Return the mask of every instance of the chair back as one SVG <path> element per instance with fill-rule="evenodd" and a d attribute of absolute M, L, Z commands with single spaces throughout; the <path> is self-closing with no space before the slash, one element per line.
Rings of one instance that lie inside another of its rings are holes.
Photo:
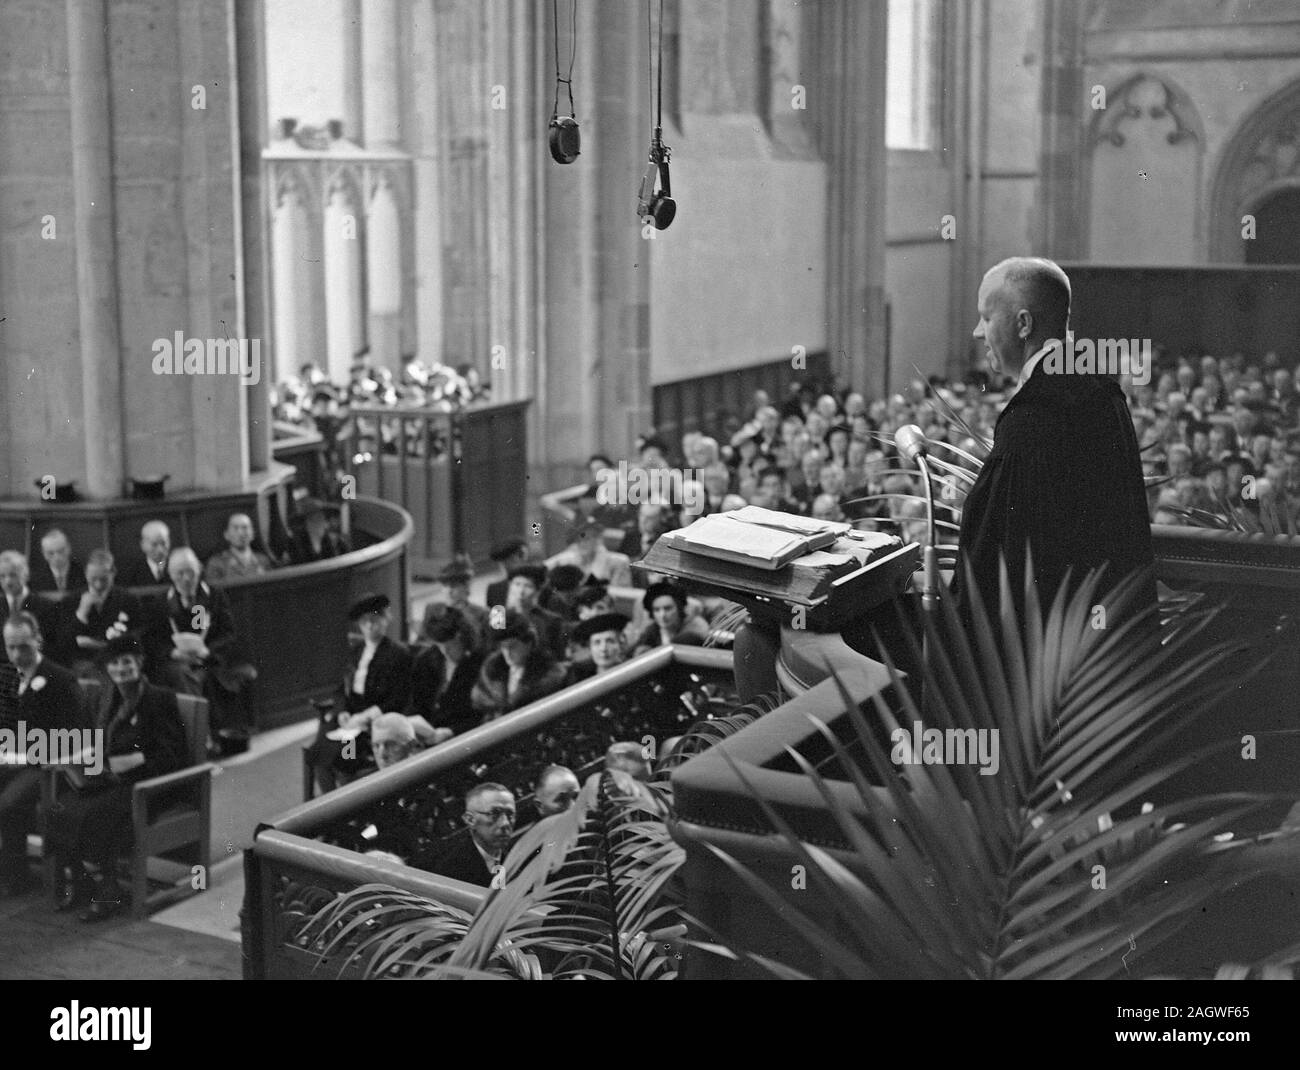
<path fill-rule="evenodd" d="M 177 693 L 180 718 L 185 728 L 189 760 L 188 764 L 192 766 L 206 763 L 207 757 L 209 703 L 205 698 Z"/>
<path fill-rule="evenodd" d="M 205 698 L 177 693 L 179 715 L 186 732 L 187 766 L 203 765 L 207 760 L 209 704 Z M 87 721 L 92 722 L 100 701 L 102 682 L 95 679 L 80 679 L 87 715 Z"/>

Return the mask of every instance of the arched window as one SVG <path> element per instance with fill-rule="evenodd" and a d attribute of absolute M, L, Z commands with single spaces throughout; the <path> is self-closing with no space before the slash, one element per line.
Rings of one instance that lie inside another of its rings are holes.
<path fill-rule="evenodd" d="M 886 112 L 886 145 L 888 149 L 931 150 L 938 147 L 940 114 L 939 110 L 941 65 L 940 0 L 889 0 L 888 59 Z"/>

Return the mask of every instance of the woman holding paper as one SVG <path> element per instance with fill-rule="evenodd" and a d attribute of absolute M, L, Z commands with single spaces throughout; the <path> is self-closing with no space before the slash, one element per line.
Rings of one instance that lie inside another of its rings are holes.
<path fill-rule="evenodd" d="M 47 843 L 62 879 L 57 908 L 63 911 L 86 905 L 81 921 L 99 921 L 119 912 L 124 897 L 113 876 L 116 859 L 132 848 L 132 790 L 135 782 L 176 771 L 186 764 L 186 741 L 175 692 L 149 683 L 142 671 L 145 655 L 139 640 L 128 632 L 110 639 L 99 657 L 113 686 L 104 690 L 95 721 L 97 746 L 102 746 L 107 760 L 89 763 L 103 770 L 94 775 L 74 775 L 75 790 L 64 790 L 49 816 Z M 96 870 L 92 877 L 87 862 Z"/>

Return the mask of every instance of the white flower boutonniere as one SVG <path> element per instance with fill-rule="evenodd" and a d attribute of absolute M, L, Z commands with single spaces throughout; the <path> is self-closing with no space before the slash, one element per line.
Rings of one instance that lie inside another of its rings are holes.
<path fill-rule="evenodd" d="M 44 688 L 46 684 L 46 678 L 42 676 L 37 676 L 29 683 L 29 689 L 34 692 L 38 692 Z"/>

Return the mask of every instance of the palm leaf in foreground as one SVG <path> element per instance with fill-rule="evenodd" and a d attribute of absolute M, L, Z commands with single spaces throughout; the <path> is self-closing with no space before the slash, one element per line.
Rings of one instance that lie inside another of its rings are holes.
<path fill-rule="evenodd" d="M 482 906 L 450 962 L 452 966 L 481 970 L 504 947 L 537 953 L 553 978 L 670 979 L 677 971 L 676 960 L 664 952 L 652 934 L 679 924 L 678 899 L 669 886 L 685 858 L 667 830 L 668 806 L 653 789 L 616 770 L 591 775 L 570 810 L 537 823 L 519 838 L 505 861 L 505 881 Z"/>
<path fill-rule="evenodd" d="M 1022 618 L 1018 620 L 1004 568 L 999 619 L 989 618 L 971 582 L 973 629 L 965 633 L 949 600 L 927 629 L 923 679 L 904 683 L 884 652 L 902 708 L 893 710 L 878 693 L 871 707 L 888 735 L 919 720 L 928 729 L 987 732 L 999 743 L 1000 770 L 985 776 L 974 763 L 896 765 L 861 711 L 840 684 L 854 733 L 852 750 L 822 722 L 812 719 L 856 790 L 851 811 L 812 765 L 792 747 L 788 753 L 819 791 L 847 849 L 833 854 L 800 842 L 775 809 L 754 795 L 822 898 L 819 907 L 790 899 L 736 860 L 716 852 L 819 956 L 828 974 L 854 977 L 1081 978 L 1131 976 L 1211 898 L 1258 876 L 1297 870 L 1298 829 L 1277 833 L 1287 844 L 1240 844 L 1226 854 L 1214 840 L 1277 800 L 1261 795 L 1225 794 L 1142 805 L 1169 777 L 1224 752 L 1218 747 L 1189 755 L 1179 742 L 1188 725 L 1262 665 L 1262 658 L 1240 673 L 1222 669 L 1246 644 L 1214 646 L 1193 655 L 1190 647 L 1213 614 L 1184 614 L 1161 629 L 1135 603 L 1140 586 L 1132 578 L 1102 601 L 1109 626 L 1096 629 L 1097 577 L 1087 576 L 1071 597 L 1062 591 L 1044 613 L 1037 600 L 1029 567 Z M 756 961 L 744 947 L 733 944 L 731 954 Z"/>

